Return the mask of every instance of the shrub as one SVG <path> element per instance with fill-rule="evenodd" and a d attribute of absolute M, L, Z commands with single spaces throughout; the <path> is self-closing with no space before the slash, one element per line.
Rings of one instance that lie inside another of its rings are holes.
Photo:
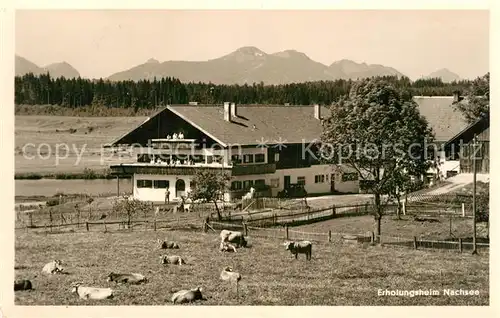
<path fill-rule="evenodd" d="M 97 175 L 94 170 L 93 170 L 89 168 L 85 168 L 83 172 L 83 179 L 97 179 Z"/>

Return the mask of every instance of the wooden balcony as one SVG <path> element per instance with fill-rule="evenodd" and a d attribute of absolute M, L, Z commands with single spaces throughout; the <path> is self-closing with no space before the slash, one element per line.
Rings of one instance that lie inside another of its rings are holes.
<path fill-rule="evenodd" d="M 234 165 L 232 169 L 232 176 L 252 175 L 259 174 L 267 174 L 274 173 L 276 170 L 276 164 L 274 163 L 267 163 L 265 164 L 244 165 L 240 164 Z"/>
<path fill-rule="evenodd" d="M 143 164 L 133 163 L 131 164 L 111 165 L 110 168 L 113 175 L 127 176 L 135 174 L 151 174 L 174 175 L 194 175 L 198 169 L 210 169 L 216 171 L 220 171 L 231 172 L 231 167 L 223 167 L 220 165 L 191 165 L 169 166 L 157 164 L 149 164 L 145 163 Z"/>
<path fill-rule="evenodd" d="M 276 170 L 276 164 L 272 163 L 265 164 L 245 165 L 223 166 L 219 164 L 206 164 L 186 165 L 170 166 L 161 164 L 139 163 L 132 163 L 128 164 L 112 165 L 110 167 L 112 175 L 120 175 L 147 174 L 179 175 L 194 175 L 196 170 L 201 169 L 210 169 L 216 171 L 224 171 L 233 176 L 264 174 L 274 173 Z"/>

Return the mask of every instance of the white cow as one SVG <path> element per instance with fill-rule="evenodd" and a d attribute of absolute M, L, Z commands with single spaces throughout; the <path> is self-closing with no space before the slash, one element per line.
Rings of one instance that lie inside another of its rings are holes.
<path fill-rule="evenodd" d="M 242 198 L 244 200 L 253 199 L 255 192 L 255 188 L 251 187 L 249 192 L 245 194 Z"/>
<path fill-rule="evenodd" d="M 42 270 L 43 273 L 48 274 L 54 274 L 61 273 L 65 270 L 64 269 L 62 265 L 62 261 L 60 260 L 53 260 L 45 265 Z"/>
<path fill-rule="evenodd" d="M 245 247 L 247 246 L 247 242 L 244 237 L 243 233 L 238 231 L 222 230 L 220 234 L 221 240 L 221 242 L 229 242 L 234 244 L 238 247 Z"/>
<path fill-rule="evenodd" d="M 101 288 L 81 286 L 81 283 L 74 283 L 72 291 L 73 293 L 77 293 L 81 299 L 89 300 L 87 299 L 101 300 L 111 298 L 113 298 L 113 290 L 110 288 Z"/>

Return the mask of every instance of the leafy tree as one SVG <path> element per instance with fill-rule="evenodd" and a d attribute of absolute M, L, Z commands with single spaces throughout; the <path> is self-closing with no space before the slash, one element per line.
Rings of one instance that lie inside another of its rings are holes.
<path fill-rule="evenodd" d="M 409 180 L 406 176 L 421 178 L 430 165 L 426 157 L 425 143 L 433 142 L 433 136 L 426 120 L 419 113 L 418 106 L 409 96 L 405 96 L 391 84 L 382 79 L 362 80 L 355 84 L 348 95 L 341 98 L 339 102 L 330 107 L 331 115 L 324 120 L 320 152 L 322 161 L 334 164 L 348 164 L 358 172 L 360 179 L 365 181 L 374 197 L 375 208 L 374 213 L 377 235 L 381 234 L 381 220 L 385 205 L 382 199 L 384 195 L 394 194 L 396 187 L 406 186 Z"/>
<path fill-rule="evenodd" d="M 204 169 L 200 169 L 195 172 L 193 180 L 191 182 L 191 190 L 188 196 L 194 201 L 199 200 L 202 202 L 213 202 L 215 206 L 218 217 L 219 220 L 223 219 L 217 204 L 217 201 L 227 188 L 228 186 L 229 176 L 226 174 L 219 171 L 213 170 Z"/>
<path fill-rule="evenodd" d="M 481 77 L 476 78 L 471 84 L 464 99 L 454 103 L 455 109 L 461 112 L 468 123 L 472 123 L 487 114 L 489 114 L 490 94 L 490 74 L 489 72 Z"/>
<path fill-rule="evenodd" d="M 134 198 L 130 199 L 128 196 L 124 196 L 121 200 L 118 200 L 113 203 L 112 211 L 116 214 L 115 215 L 125 214 L 127 218 L 127 224 L 129 229 L 130 229 L 132 217 L 138 213 L 142 212 L 146 213 L 151 207 L 150 205 L 143 201 L 138 200 Z"/>

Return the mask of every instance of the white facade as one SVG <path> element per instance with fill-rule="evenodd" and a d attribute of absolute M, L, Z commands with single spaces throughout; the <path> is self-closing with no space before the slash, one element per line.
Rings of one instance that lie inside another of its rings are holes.
<path fill-rule="evenodd" d="M 285 182 L 292 184 L 303 183 L 308 194 L 322 194 L 335 192 L 348 193 L 359 193 L 359 182 L 357 178 L 346 180 L 344 174 L 352 174 L 352 169 L 334 167 L 330 165 L 313 165 L 305 168 L 277 169 L 274 173 L 260 174 L 249 174 L 238 176 L 232 176 L 229 184 L 237 187 L 231 187 L 231 191 L 244 192 L 251 187 L 255 187 L 258 183 L 267 185 L 271 187 L 271 196 L 277 196 L 285 187 Z M 177 201 L 182 196 L 188 194 L 191 188 L 192 175 L 144 174 L 135 173 L 133 177 L 133 190 L 134 198 L 145 201 L 165 202 L 166 190 L 169 190 L 169 201 Z M 204 162 L 190 164 L 183 162 L 174 167 L 193 169 L 207 167 L 213 167 L 229 168 L 233 166 L 233 160 L 238 160 L 235 164 L 247 166 L 258 166 L 269 162 L 268 153 L 266 147 L 254 147 L 240 148 L 236 147 L 229 149 L 223 149 L 219 148 L 209 149 L 204 148 L 196 151 L 196 153 L 205 156 Z M 160 163 L 134 163 L 133 166 L 167 166 L 166 162 Z M 223 164 L 216 160 L 209 159 L 210 156 L 223 156 Z M 227 201 L 230 196 L 229 191 L 224 197 Z M 158 149 L 155 154 L 161 154 L 163 149 Z M 279 161 L 279 155 L 275 156 L 274 161 Z M 189 150 L 184 150 L 188 154 Z"/>
<path fill-rule="evenodd" d="M 332 190 L 343 193 L 359 193 L 359 180 L 343 181 L 343 174 L 346 173 L 329 165 L 314 165 L 306 168 L 282 169 L 278 170 L 274 173 L 268 174 L 237 176 L 233 176 L 229 182 L 240 181 L 247 189 L 249 185 L 253 186 L 256 180 L 263 180 L 264 183 L 271 186 L 271 195 L 275 196 L 284 189 L 284 184 L 285 176 L 289 176 L 290 183 L 294 183 L 305 182 L 304 187 L 308 194 L 332 193 Z M 169 197 L 170 201 L 175 201 L 179 200 L 181 195 L 186 195 L 190 190 L 192 175 L 171 175 L 149 174 L 134 174 L 133 179 L 133 192 L 134 198 L 145 201 L 164 202 L 167 186 L 170 192 Z M 228 200 L 230 194 L 226 194 L 224 199 Z M 331 178 L 335 178 L 333 184 Z"/>
<path fill-rule="evenodd" d="M 329 165 L 313 165 L 305 168 L 282 169 L 276 170 L 276 172 L 271 174 L 236 176 L 231 178 L 231 182 L 236 181 L 241 181 L 242 183 L 246 181 L 265 180 L 265 184 L 270 185 L 271 187 L 272 195 L 275 196 L 284 189 L 284 182 L 285 176 L 289 176 L 291 184 L 299 183 L 299 179 L 305 183 L 304 187 L 307 192 L 311 194 L 330 193 L 332 189 L 338 192 L 349 193 L 359 193 L 359 180 L 347 181 L 342 181 L 342 176 L 343 172 L 334 169 Z M 331 181 L 332 175 L 334 179 L 333 185 Z"/>
<path fill-rule="evenodd" d="M 440 151 L 438 152 L 437 153 L 438 163 L 438 167 L 436 168 L 430 168 L 428 172 L 429 173 L 435 174 L 439 174 L 439 178 L 442 179 L 446 179 L 449 172 L 453 172 L 457 174 L 460 173 L 460 161 L 458 160 L 446 160 L 444 151 Z"/>
<path fill-rule="evenodd" d="M 166 192 L 165 181 L 167 181 L 168 190 L 170 191 L 169 197 L 170 201 L 174 201 L 179 200 L 181 195 L 185 195 L 190 191 L 190 187 L 192 176 L 182 175 L 184 176 L 166 175 L 142 174 L 134 174 L 133 179 L 133 194 L 134 198 L 144 201 L 150 201 L 159 202 L 165 200 Z M 164 182 L 157 182 L 162 181 Z"/>

